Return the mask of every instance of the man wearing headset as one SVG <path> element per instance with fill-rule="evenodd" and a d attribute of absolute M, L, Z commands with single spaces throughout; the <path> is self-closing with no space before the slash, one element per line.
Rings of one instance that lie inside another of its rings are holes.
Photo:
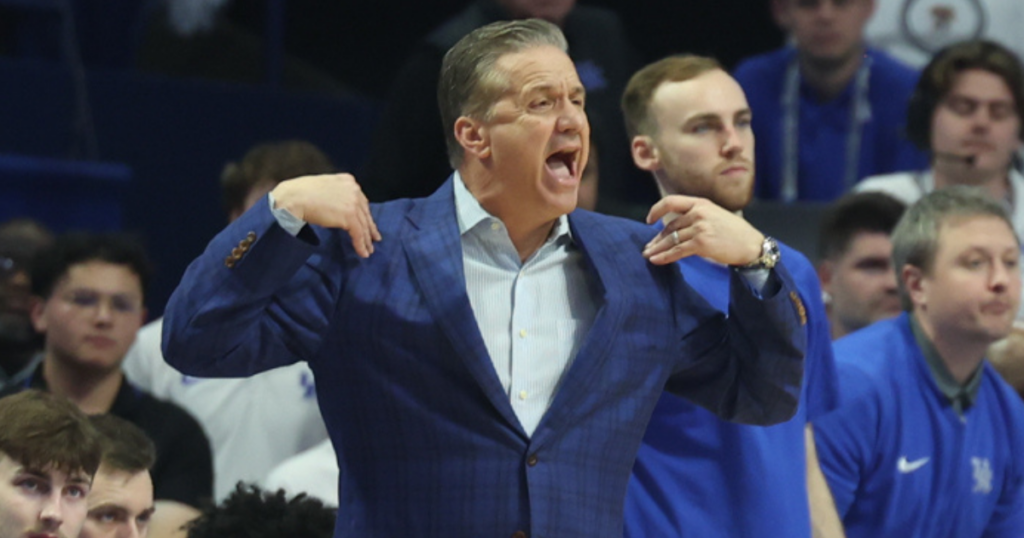
<path fill-rule="evenodd" d="M 924 69 L 908 106 L 907 133 L 909 139 L 930 154 L 931 169 L 869 177 L 856 186 L 856 191 L 883 191 L 910 205 L 930 191 L 954 185 L 968 185 L 980 187 L 990 195 L 1006 204 L 1018 236 L 1024 235 L 1024 176 L 1013 166 L 1022 140 L 1021 118 L 1024 114 L 1024 70 L 1016 54 L 992 41 L 976 40 L 954 44 L 940 51 Z"/>

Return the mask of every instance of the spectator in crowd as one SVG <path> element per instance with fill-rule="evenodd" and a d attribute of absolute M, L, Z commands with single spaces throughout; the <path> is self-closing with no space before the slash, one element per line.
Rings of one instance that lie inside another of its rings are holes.
<path fill-rule="evenodd" d="M 160 347 L 163 317 L 143 326 L 123 365 L 125 375 L 138 387 L 184 408 L 202 424 L 213 451 L 215 476 L 214 485 L 215 499 L 222 499 L 232 492 L 237 481 L 253 482 L 263 479 L 272 467 L 328 438 L 317 404 L 313 376 L 307 364 L 300 363 L 268 371 L 248 378 L 226 379 L 204 379 L 183 375 L 165 363 Z M 281 181 L 298 176 L 334 172 L 334 167 L 329 158 L 316 146 L 306 141 L 293 140 L 258 144 L 249 150 L 240 161 L 227 164 L 221 176 L 221 186 L 226 216 L 233 222 Z"/>
<path fill-rule="evenodd" d="M 101 449 L 99 436 L 82 412 L 64 398 L 37 391 L 25 391 L 19 394 L 0 398 L 0 538 L 20 538 L 38 536 L 77 537 L 86 517 L 86 500 L 93 477 L 100 463 Z"/>
<path fill-rule="evenodd" d="M 197 519 L 189 523 L 187 538 L 330 538 L 335 524 L 335 511 L 323 505 L 321 501 L 302 494 L 289 497 L 283 489 L 275 492 L 266 491 L 252 485 L 238 484 L 233 492 L 219 504 L 206 507 Z"/>
<path fill-rule="evenodd" d="M 1019 537 L 1024 524 L 1024 403 L 983 358 L 989 345 L 1009 334 L 1021 296 L 1020 245 L 1004 207 L 974 187 L 955 186 L 930 193 L 908 209 L 893 232 L 893 264 L 899 276 L 900 296 L 905 312 L 836 341 L 834 348 L 843 394 L 841 407 L 816 422 L 815 430 L 822 467 L 829 482 L 848 537 L 911 536 L 952 536 Z"/>
<path fill-rule="evenodd" d="M 930 61 L 933 55 L 943 48 L 957 42 L 974 39 L 989 39 L 1013 50 L 1018 57 L 1024 57 L 1024 41 L 1020 35 L 1020 28 L 1024 27 L 1024 4 L 1016 0 L 973 0 L 965 2 L 905 0 L 876 0 L 878 5 L 865 30 L 867 40 L 874 46 L 887 52 L 909 65 L 920 68 Z"/>
<path fill-rule="evenodd" d="M 815 269 L 803 255 L 780 242 L 777 247 L 788 265 L 805 309 L 808 338 L 803 394 L 797 414 L 787 422 L 767 428 L 730 423 L 683 399 L 665 392 L 657 404 L 640 447 L 625 502 L 626 537 L 710 536 L 811 538 L 812 521 L 822 536 L 840 536 L 842 530 L 814 452 L 811 421 L 838 405 L 838 391 L 828 326 Z M 713 58 L 697 56 L 673 56 L 654 62 L 632 75 L 621 101 L 636 166 L 652 174 L 662 196 L 682 195 L 703 197 L 739 215 L 752 199 L 754 180 L 754 135 L 750 126 L 751 112 L 741 87 Z M 728 312 L 730 268 L 692 255 L 676 262 L 688 282 L 719 310 Z"/>
<path fill-rule="evenodd" d="M 52 242 L 52 234 L 41 224 L 31 219 L 17 218 L 0 225 L 0 391 L 9 385 L 16 385 L 32 372 L 41 358 L 42 338 L 33 330 L 30 314 L 31 305 L 30 262 L 37 251 Z"/>
<path fill-rule="evenodd" d="M 891 264 L 892 248 L 890 236 L 906 207 L 902 202 L 882 193 L 853 193 L 842 197 L 829 208 L 820 225 L 818 251 L 818 275 L 820 279 L 826 311 L 830 321 L 832 338 L 837 339 L 882 319 L 895 316 L 901 311 L 896 276 Z"/>
<path fill-rule="evenodd" d="M 658 235 L 641 223 L 574 209 L 589 142 L 584 89 L 557 25 L 536 19 L 489 24 L 466 35 L 446 54 L 439 89 L 450 154 L 459 171 L 429 198 L 370 205 L 352 175 L 308 176 L 280 183 L 268 198 L 223 230 L 189 268 L 165 310 L 164 351 L 169 363 L 192 375 L 245 375 L 301 360 L 308 361 L 318 380 L 320 402 L 340 463 L 338 536 L 499 536 L 622 537 L 622 502 L 637 446 L 658 396 L 666 386 L 729 418 L 764 424 L 786 420 L 798 406 L 805 340 L 798 299 L 783 263 L 764 249 L 764 236 L 738 216 L 701 199 L 672 195 L 654 205 L 650 220 L 677 214 Z M 670 264 L 691 253 L 736 266 L 728 318 L 709 307 Z"/>
<path fill-rule="evenodd" d="M 437 104 L 437 85 L 443 56 L 458 40 L 474 29 L 496 21 L 514 19 L 541 18 L 560 26 L 569 44 L 569 52 L 587 92 L 587 115 L 594 130 L 602 134 L 599 141 L 604 179 L 598 199 L 602 211 L 618 214 L 629 212 L 631 205 L 640 204 L 645 209 L 657 199 L 656 192 L 630 165 L 626 136 L 619 117 L 617 103 L 626 81 L 638 63 L 617 14 L 604 8 L 580 5 L 574 0 L 474 0 L 462 11 L 431 32 L 400 69 L 392 85 L 384 112 L 375 130 L 362 183 L 371 200 L 380 201 L 404 197 L 422 197 L 432 193 L 450 176 L 454 167 L 445 148 L 446 133 L 452 126 L 442 124 Z"/>
<path fill-rule="evenodd" d="M 756 197 L 764 199 L 831 201 L 841 196 L 863 177 L 923 166 L 927 158 L 904 138 L 904 118 L 917 73 L 882 52 L 864 46 L 863 28 L 874 9 L 875 0 L 771 0 L 776 20 L 789 32 L 795 44 L 741 62 L 734 75 L 745 90 L 753 112 L 753 129 L 758 140 Z"/>
<path fill-rule="evenodd" d="M 968 41 L 954 44 L 940 51 L 924 69 L 907 112 L 907 134 L 911 140 L 930 155 L 931 167 L 926 170 L 914 170 L 872 177 L 857 185 L 857 190 L 886 192 L 910 205 L 932 190 L 954 185 L 978 186 L 1008 207 L 1018 236 L 1024 232 L 1024 176 L 1013 166 L 1024 135 L 1021 120 L 1024 115 L 1024 70 L 1018 57 L 1005 47 L 991 41 Z"/>
<path fill-rule="evenodd" d="M 149 471 L 156 459 L 156 450 L 153 443 L 142 430 L 130 422 L 110 414 L 91 415 L 90 420 L 101 436 L 103 444 L 103 455 L 89 494 L 87 518 L 79 538 L 146 538 L 149 530 L 149 522 L 155 510 L 152 478 Z"/>
<path fill-rule="evenodd" d="M 35 387 L 67 397 L 88 414 L 111 413 L 137 425 L 156 443 L 158 456 L 152 472 L 157 510 L 152 519 L 150 533 L 152 537 L 171 536 L 186 521 L 195 516 L 200 500 L 212 496 L 212 464 L 209 444 L 199 424 L 186 412 L 176 405 L 158 400 L 125 380 L 120 365 L 145 317 L 144 294 L 151 270 L 142 245 L 124 235 L 79 232 L 59 236 L 49 248 L 40 252 L 32 266 L 32 290 L 37 299 L 31 312 L 34 328 L 45 336 L 42 364 L 19 386 L 9 387 L 6 393 Z"/>

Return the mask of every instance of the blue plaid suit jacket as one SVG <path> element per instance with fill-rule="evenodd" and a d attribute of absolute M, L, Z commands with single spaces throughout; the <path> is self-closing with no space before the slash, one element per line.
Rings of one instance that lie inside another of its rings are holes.
<path fill-rule="evenodd" d="M 770 298 L 759 300 L 738 276 L 733 283 L 733 313 L 727 318 L 714 311 L 687 285 L 673 265 L 654 267 L 639 254 L 653 232 L 642 223 L 581 211 L 570 214 L 573 235 L 604 290 L 594 325 L 532 438 L 520 426 L 494 370 L 468 300 L 451 180 L 429 198 L 388 202 L 371 208 L 383 237 L 370 259 L 358 259 L 345 232 L 306 226 L 297 240 L 278 226 L 264 202 L 221 232 L 188 270 L 165 311 L 164 350 L 168 361 L 187 375 L 244 376 L 298 360 L 308 361 L 316 376 L 320 406 L 338 454 L 341 471 L 336 537 L 508 537 L 517 534 L 558 538 L 622 537 L 622 504 L 632 463 L 650 414 L 662 390 L 668 388 L 731 420 L 771 424 L 791 417 L 799 398 L 805 336 L 798 305 L 789 297 L 793 286 L 782 265 L 772 275 L 781 281 L 781 290 Z M 224 260 L 252 231 L 257 238 L 232 268 Z"/>

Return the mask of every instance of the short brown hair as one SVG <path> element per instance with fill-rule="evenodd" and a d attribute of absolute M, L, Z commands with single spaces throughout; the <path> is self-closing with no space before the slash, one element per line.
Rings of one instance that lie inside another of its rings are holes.
<path fill-rule="evenodd" d="M 1006 208 L 977 186 L 955 185 L 931 192 L 909 207 L 896 226 L 891 236 L 893 247 L 892 257 L 902 306 L 907 311 L 912 311 L 913 304 L 901 274 L 904 266 L 909 265 L 919 268 L 924 274 L 931 274 L 934 264 L 943 225 L 953 221 L 977 217 L 996 217 L 1005 223 L 1020 246 L 1020 241 Z"/>
<path fill-rule="evenodd" d="M 251 190 L 263 182 L 275 185 L 286 180 L 305 175 L 334 173 L 336 169 L 327 155 L 312 143 L 301 140 L 262 143 L 251 148 L 239 162 L 228 162 L 221 173 L 221 184 L 224 212 L 229 215 L 236 211 L 241 212 L 244 208 L 245 200 Z"/>
<path fill-rule="evenodd" d="M 133 474 L 150 470 L 156 461 L 156 451 L 154 443 L 140 428 L 124 419 L 110 414 L 100 414 L 89 417 L 91 423 L 100 434 L 103 448 L 101 461 L 104 467 L 109 467 L 115 470 L 128 472 Z"/>
<path fill-rule="evenodd" d="M 682 82 L 690 80 L 708 72 L 723 69 L 715 58 L 693 55 L 675 55 L 661 59 L 642 68 L 631 77 L 621 99 L 621 106 L 628 134 L 630 138 L 643 134 L 654 134 L 654 122 L 649 109 L 654 94 L 660 85 L 667 82 Z"/>
<path fill-rule="evenodd" d="M 956 43 L 941 49 L 923 69 L 907 108 L 907 138 L 920 148 L 927 151 L 931 149 L 931 125 L 935 110 L 951 90 L 958 76 L 964 71 L 974 69 L 986 71 L 999 76 L 1010 90 L 1018 117 L 1024 120 L 1024 69 L 1019 58 L 1010 50 L 995 42 L 984 40 L 974 40 Z M 1018 135 L 1024 138 L 1024 130 Z"/>
<path fill-rule="evenodd" d="M 466 116 L 481 119 L 486 117 L 497 98 L 507 88 L 508 82 L 495 67 L 498 60 L 502 56 L 541 46 L 553 46 L 563 51 L 568 51 L 568 45 L 560 29 L 552 23 L 538 19 L 495 22 L 479 28 L 459 40 L 444 56 L 438 87 L 438 102 L 451 166 L 456 169 L 462 163 L 463 151 L 454 134 L 454 124 L 459 117 Z"/>
<path fill-rule="evenodd" d="M 66 398 L 38 390 L 30 389 L 0 399 L 0 457 L 9 457 L 26 467 L 38 470 L 52 468 L 70 473 L 81 471 L 93 477 L 101 460 L 101 444 L 99 435 L 84 413 Z"/>

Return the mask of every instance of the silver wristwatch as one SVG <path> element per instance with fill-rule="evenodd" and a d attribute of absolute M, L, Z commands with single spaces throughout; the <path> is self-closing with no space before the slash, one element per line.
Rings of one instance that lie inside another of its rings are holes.
<path fill-rule="evenodd" d="M 765 236 L 762 246 L 761 255 L 755 260 L 747 265 L 735 266 L 737 269 L 744 270 L 773 269 L 781 257 L 780 251 L 776 240 L 769 236 Z"/>

